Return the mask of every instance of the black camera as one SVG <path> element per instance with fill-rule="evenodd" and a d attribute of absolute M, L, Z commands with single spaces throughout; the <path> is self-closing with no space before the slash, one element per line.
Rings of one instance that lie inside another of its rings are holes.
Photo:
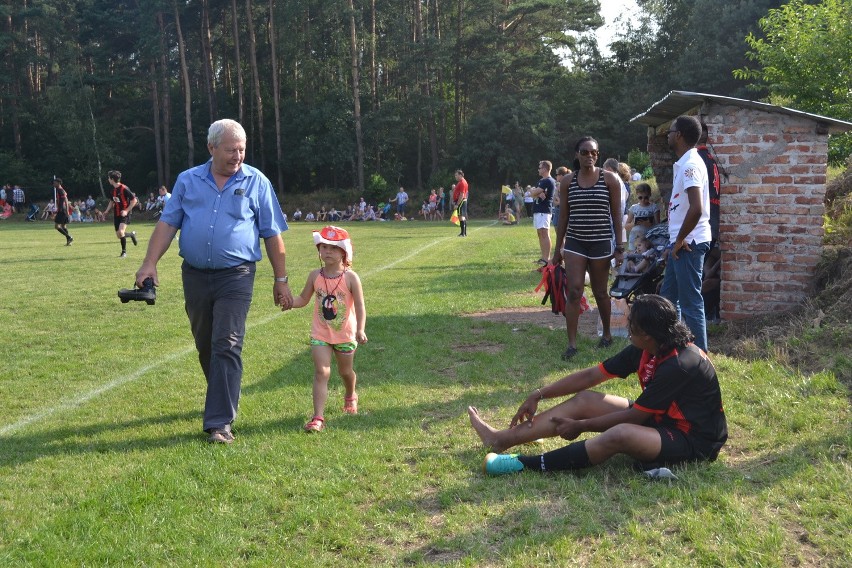
<path fill-rule="evenodd" d="M 143 288 L 124 289 L 118 290 L 118 296 L 123 304 L 132 301 L 144 301 L 149 305 L 155 305 L 156 293 L 152 277 L 148 277 L 143 282 Z"/>

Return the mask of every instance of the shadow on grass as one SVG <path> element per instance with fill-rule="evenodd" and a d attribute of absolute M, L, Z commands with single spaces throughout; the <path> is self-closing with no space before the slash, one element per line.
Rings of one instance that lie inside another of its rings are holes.
<path fill-rule="evenodd" d="M 153 426 L 165 426 L 172 423 L 191 421 L 197 422 L 199 418 L 199 411 L 188 411 L 184 413 L 178 413 L 134 419 L 121 422 L 101 422 L 83 426 L 49 428 L 35 434 L 25 434 L 17 433 L 1 440 L 3 451 L 0 455 L 0 467 L 12 467 L 50 456 L 75 454 L 125 452 L 170 447 L 201 439 L 197 430 L 183 434 L 163 436 L 152 436 L 149 429 Z M 110 433 L 114 434 L 120 432 L 126 433 L 119 440 L 104 441 L 100 439 Z"/>

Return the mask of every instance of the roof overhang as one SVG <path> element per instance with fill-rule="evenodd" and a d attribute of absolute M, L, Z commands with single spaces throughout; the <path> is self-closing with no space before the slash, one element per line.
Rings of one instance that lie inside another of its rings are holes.
<path fill-rule="evenodd" d="M 824 126 L 829 134 L 834 134 L 852 131 L 852 122 L 840 120 L 771 104 L 755 101 L 709 94 L 683 91 L 672 91 L 662 99 L 651 106 L 647 111 L 634 117 L 629 121 L 643 124 L 649 127 L 657 127 L 685 113 L 706 102 L 711 102 L 722 105 L 729 105 L 775 113 L 779 113 L 809 119 Z"/>

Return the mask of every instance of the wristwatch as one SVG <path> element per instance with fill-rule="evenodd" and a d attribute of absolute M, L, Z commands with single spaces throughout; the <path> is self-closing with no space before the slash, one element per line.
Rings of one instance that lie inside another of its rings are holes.
<path fill-rule="evenodd" d="M 280 277 L 276 277 L 274 278 L 275 282 L 286 283 L 288 283 L 288 276 L 284 275 L 286 276 Z"/>

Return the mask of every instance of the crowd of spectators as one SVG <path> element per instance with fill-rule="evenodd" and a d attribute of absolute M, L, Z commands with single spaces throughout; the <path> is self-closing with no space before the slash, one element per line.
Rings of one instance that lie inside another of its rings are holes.
<path fill-rule="evenodd" d="M 369 203 L 362 196 L 358 202 L 339 209 L 322 205 L 319 209 L 304 211 L 298 207 L 287 217 L 287 221 L 328 222 L 361 221 L 402 221 L 418 219 L 430 221 L 443 220 L 448 204 L 443 187 L 432 189 L 416 210 L 410 207 L 411 201 L 403 188 L 393 197 L 375 204 Z"/>
<path fill-rule="evenodd" d="M 7 184 L 0 188 L 0 219 L 9 219 L 15 214 L 25 214 L 28 221 L 52 221 L 56 213 L 56 204 L 52 198 L 45 202 L 28 201 L 24 190 L 16 184 Z M 69 215 L 69 222 L 105 222 L 104 210 L 108 202 L 105 198 L 99 202 L 90 194 L 84 199 L 68 200 L 71 208 Z M 154 218 L 158 217 L 171 195 L 165 186 L 161 186 L 158 190 L 158 195 L 150 192 L 148 199 L 138 203 L 135 209 L 139 212 L 151 213 Z"/>

